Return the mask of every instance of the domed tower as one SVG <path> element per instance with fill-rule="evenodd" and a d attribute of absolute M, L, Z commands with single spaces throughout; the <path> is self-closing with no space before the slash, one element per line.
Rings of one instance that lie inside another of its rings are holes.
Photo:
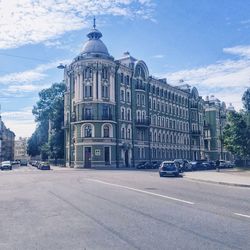
<path fill-rule="evenodd" d="M 88 39 L 85 43 L 81 52 L 73 61 L 70 65 L 65 68 L 65 81 L 67 85 L 67 92 L 65 96 L 65 111 L 66 151 L 66 159 L 67 165 L 78 167 L 85 167 L 109 165 L 115 164 L 112 159 L 112 152 L 116 149 L 113 142 L 115 135 L 115 64 L 114 59 L 109 53 L 107 48 L 101 39 L 102 33 L 96 28 L 95 19 L 93 27 L 87 35 Z"/>

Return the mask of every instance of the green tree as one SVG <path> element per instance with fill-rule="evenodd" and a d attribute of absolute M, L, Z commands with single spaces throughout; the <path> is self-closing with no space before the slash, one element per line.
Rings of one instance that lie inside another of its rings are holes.
<path fill-rule="evenodd" d="M 43 90 L 39 92 L 39 100 L 33 108 L 32 112 L 38 125 L 35 131 L 28 142 L 28 153 L 31 155 L 37 154 L 41 154 L 43 159 L 50 157 L 55 158 L 63 158 L 64 152 L 64 133 L 61 127 L 63 123 L 64 117 L 64 94 L 66 87 L 64 83 L 55 83 L 49 88 Z M 36 150 L 32 151 L 33 146 Z"/>
<path fill-rule="evenodd" d="M 228 123 L 225 127 L 223 132 L 224 144 L 227 150 L 236 155 L 243 157 L 243 158 L 250 157 L 250 128 L 247 124 L 247 113 L 243 111 L 241 112 L 230 112 L 228 116 Z"/>
<path fill-rule="evenodd" d="M 243 105 L 246 111 L 249 112 L 250 112 L 250 88 L 248 88 L 244 93 L 242 99 Z"/>

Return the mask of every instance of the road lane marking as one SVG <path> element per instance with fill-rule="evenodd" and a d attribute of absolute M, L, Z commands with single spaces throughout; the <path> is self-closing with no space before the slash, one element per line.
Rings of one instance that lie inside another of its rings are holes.
<path fill-rule="evenodd" d="M 247 215 L 239 213 L 233 213 L 236 215 L 247 218 L 250 218 L 250 215 Z"/>
<path fill-rule="evenodd" d="M 123 188 L 125 189 L 134 191 L 155 196 L 167 199 L 176 201 L 188 204 L 194 205 L 196 203 L 189 201 L 188 201 L 181 199 L 176 198 L 169 196 L 159 194 L 147 191 L 145 191 L 143 190 L 130 187 L 117 184 L 106 182 L 95 179 L 88 179 L 88 180 L 100 183 L 107 185 Z"/>

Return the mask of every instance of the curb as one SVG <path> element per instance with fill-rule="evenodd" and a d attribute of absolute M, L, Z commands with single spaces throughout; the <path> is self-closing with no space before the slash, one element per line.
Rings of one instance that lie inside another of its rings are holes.
<path fill-rule="evenodd" d="M 231 183 L 225 182 L 221 182 L 221 181 L 219 182 L 207 180 L 200 179 L 184 176 L 183 177 L 185 178 L 196 181 L 208 183 L 215 184 L 225 185 L 230 186 L 243 187 L 250 188 L 250 185 L 246 184 Z"/>

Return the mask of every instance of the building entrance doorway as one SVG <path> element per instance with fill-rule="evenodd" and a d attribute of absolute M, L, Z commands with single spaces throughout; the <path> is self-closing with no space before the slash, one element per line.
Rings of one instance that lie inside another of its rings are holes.
<path fill-rule="evenodd" d="M 125 167 L 129 167 L 129 153 L 127 149 L 125 152 Z"/>
<path fill-rule="evenodd" d="M 110 147 L 104 147 L 104 157 L 105 165 L 110 165 Z"/>
<path fill-rule="evenodd" d="M 85 147 L 84 154 L 84 168 L 91 168 L 91 147 Z"/>

